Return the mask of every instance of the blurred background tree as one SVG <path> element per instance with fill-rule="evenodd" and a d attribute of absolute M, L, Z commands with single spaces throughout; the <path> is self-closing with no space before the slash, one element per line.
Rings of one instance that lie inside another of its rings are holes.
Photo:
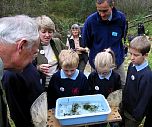
<path fill-rule="evenodd" d="M 0 5 L 1 9 L 0 13 L 0 17 L 12 15 L 22 14 L 26 14 L 30 16 L 34 17 L 42 15 L 46 15 L 52 18 L 53 21 L 55 22 L 57 31 L 62 34 L 63 38 L 64 42 L 65 41 L 66 35 L 70 27 L 73 23 L 76 23 L 83 24 L 88 15 L 89 15 L 97 10 L 96 9 L 95 4 L 96 0 L 1 0 Z M 115 0 L 115 4 L 116 8 L 122 11 L 127 14 L 126 15 L 129 22 L 130 21 L 138 18 L 139 19 L 144 16 L 149 14 L 152 13 L 152 4 L 151 0 Z"/>

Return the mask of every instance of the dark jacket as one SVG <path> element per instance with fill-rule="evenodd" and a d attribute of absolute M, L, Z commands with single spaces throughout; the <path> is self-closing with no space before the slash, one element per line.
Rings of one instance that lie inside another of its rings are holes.
<path fill-rule="evenodd" d="M 83 53 L 79 55 L 80 62 L 82 59 L 86 64 L 88 60 L 88 53 L 84 51 L 80 53 Z M 73 39 L 68 38 L 70 49 L 73 48 L 71 49 L 75 49 L 75 44 Z M 80 47 L 83 47 L 82 42 L 82 37 L 79 37 L 79 43 Z"/>
<path fill-rule="evenodd" d="M 126 78 L 126 83 L 123 94 L 122 102 L 123 106 L 123 110 L 128 112 L 131 115 L 138 121 L 141 121 L 144 117 L 144 116 L 149 114 L 149 112 L 151 109 L 152 91 L 151 93 L 152 87 L 152 73 L 150 67 L 148 66 L 143 69 L 139 71 L 136 70 L 135 67 L 131 66 L 133 65 L 131 63 L 128 68 L 127 79 Z"/>
<path fill-rule="evenodd" d="M 121 84 L 120 75 L 113 71 L 112 72 L 112 73 L 108 81 L 108 79 L 100 79 L 97 72 L 92 72 L 88 77 L 88 81 L 90 88 L 90 94 L 101 94 L 105 96 L 106 99 L 110 93 L 119 89 L 121 89 Z M 95 88 L 98 87 L 98 89 Z"/>
<path fill-rule="evenodd" d="M 5 88 L 6 96 L 7 100 L 10 111 L 10 113 L 11 117 L 14 122 L 16 127 L 33 127 L 30 111 L 31 106 L 35 100 L 39 97 L 44 90 L 44 88 L 40 82 L 40 78 L 39 74 L 37 70 L 33 64 L 29 64 L 23 71 L 23 72 L 5 71 L 2 79 L 4 90 Z"/>
<path fill-rule="evenodd" d="M 8 127 L 8 123 L 7 114 L 7 106 L 5 97 L 1 82 L 0 80 L 0 127 Z"/>
<path fill-rule="evenodd" d="M 62 71 L 59 71 L 55 73 L 52 77 L 50 81 L 50 83 L 48 89 L 48 99 L 47 97 L 48 101 L 48 106 L 49 110 L 51 108 L 55 108 L 56 102 L 57 99 L 61 97 L 65 97 L 76 96 L 84 95 L 88 94 L 88 90 L 89 86 L 88 88 L 87 77 L 81 72 L 80 71 L 76 79 L 75 80 L 68 78 L 66 78 L 62 79 L 60 73 Z"/>
<path fill-rule="evenodd" d="M 112 11 L 112 17 L 111 21 L 103 21 L 100 16 L 98 12 L 96 12 L 89 16 L 86 21 L 83 28 L 82 39 L 83 37 L 83 47 L 87 47 L 90 49 L 89 58 L 90 65 L 94 68 L 94 61 L 96 54 L 102 51 L 106 48 L 110 48 L 114 51 L 116 59 L 116 65 L 118 66 L 122 64 L 124 60 L 124 50 L 122 40 L 126 27 L 126 20 L 125 15 L 121 12 L 116 10 L 116 8 L 113 8 Z"/>
<path fill-rule="evenodd" d="M 64 47 L 62 41 L 61 43 L 60 39 L 56 38 L 52 38 L 50 42 L 50 44 L 52 48 L 57 59 L 58 61 L 58 58 L 59 54 Z M 48 62 L 47 57 L 46 59 L 45 54 L 43 54 L 42 55 L 41 50 L 43 50 L 42 44 L 40 43 L 38 55 L 36 59 L 36 65 L 45 64 L 49 63 Z"/>

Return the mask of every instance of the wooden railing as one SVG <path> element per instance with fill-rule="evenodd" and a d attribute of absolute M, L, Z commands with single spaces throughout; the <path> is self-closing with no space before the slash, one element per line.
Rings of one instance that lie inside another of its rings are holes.
<path fill-rule="evenodd" d="M 128 28 L 137 27 L 138 23 L 143 22 L 141 23 L 146 23 L 152 21 L 152 14 L 148 15 L 139 19 L 136 19 L 132 21 L 128 22 Z"/>

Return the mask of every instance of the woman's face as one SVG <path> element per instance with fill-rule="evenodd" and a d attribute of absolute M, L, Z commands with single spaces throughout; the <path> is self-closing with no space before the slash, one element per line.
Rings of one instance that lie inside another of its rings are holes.
<path fill-rule="evenodd" d="M 50 30 L 41 28 L 41 30 L 39 30 L 40 38 L 41 42 L 43 42 L 45 44 L 49 44 L 49 43 L 53 36 L 53 32 L 54 34 L 53 30 Z"/>
<path fill-rule="evenodd" d="M 72 28 L 71 31 L 73 36 L 79 36 L 79 29 L 77 28 Z"/>

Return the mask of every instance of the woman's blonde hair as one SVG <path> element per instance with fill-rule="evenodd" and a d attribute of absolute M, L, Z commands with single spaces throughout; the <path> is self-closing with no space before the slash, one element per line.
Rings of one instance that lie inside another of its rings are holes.
<path fill-rule="evenodd" d="M 61 68 L 63 67 L 67 68 L 71 68 L 76 67 L 77 69 L 79 62 L 79 57 L 77 53 L 73 50 L 71 49 L 67 49 L 69 50 L 62 50 L 60 54 L 59 55 L 59 61 Z"/>
<path fill-rule="evenodd" d="M 102 52 L 98 53 L 95 58 L 95 63 L 94 61 L 95 65 L 96 70 L 99 70 L 104 67 L 107 67 L 111 69 L 115 68 L 115 56 L 113 51 L 109 48 L 107 49 L 106 49 Z"/>
<path fill-rule="evenodd" d="M 49 16 L 43 15 L 38 17 L 37 16 L 36 21 L 39 27 L 39 30 L 43 28 L 44 29 L 48 29 L 53 31 L 53 32 L 57 31 L 55 30 L 55 26 L 54 22 L 50 19 L 52 18 L 47 17 Z"/>

